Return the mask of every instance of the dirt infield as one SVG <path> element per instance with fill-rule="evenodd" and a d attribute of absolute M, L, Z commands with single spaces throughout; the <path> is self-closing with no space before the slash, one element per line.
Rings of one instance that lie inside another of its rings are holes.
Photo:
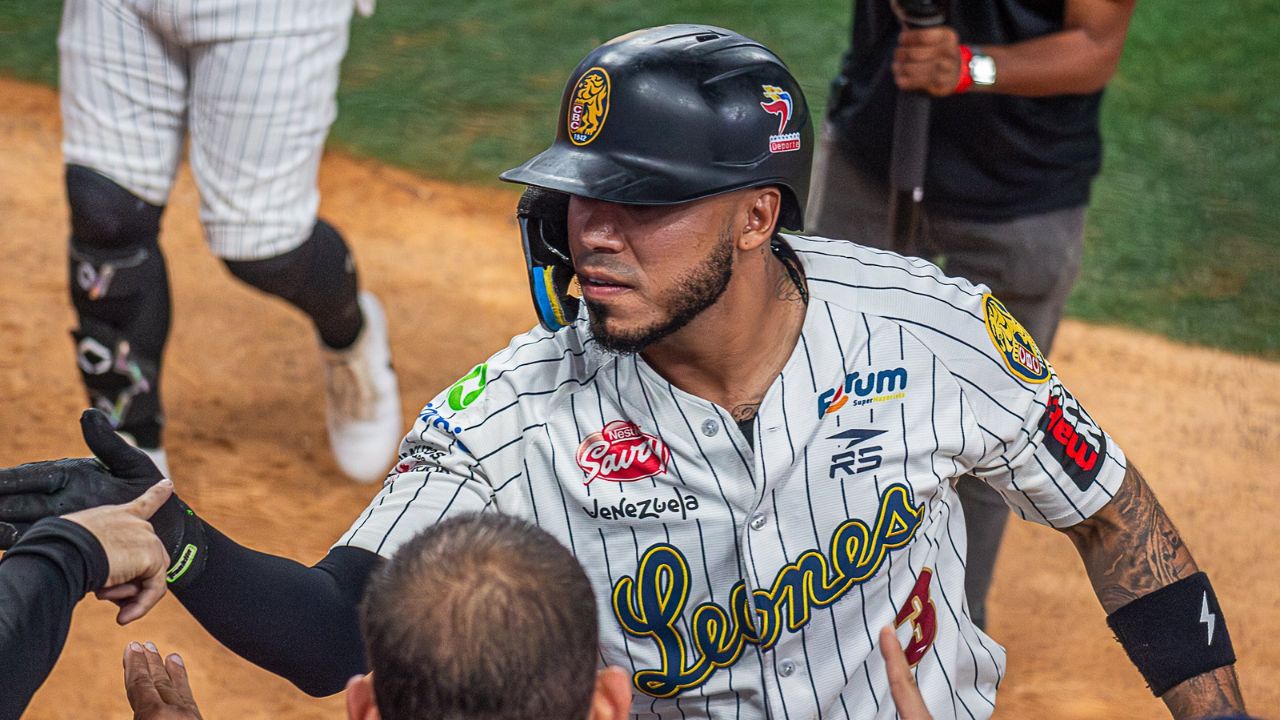
<path fill-rule="evenodd" d="M 201 245 L 195 189 L 185 171 L 170 201 L 163 232 L 175 302 L 165 389 L 171 424 L 167 443 L 178 491 L 227 535 L 256 548 L 314 563 L 374 492 L 341 479 L 325 447 L 319 362 L 308 325 L 279 302 L 264 300 L 233 280 Z M 1280 494 L 1270 487 L 1280 463 L 1280 366 L 1127 331 L 1066 322 L 1052 361 L 1075 393 L 1143 469 L 1214 582 L 1231 622 L 1243 685 L 1254 712 L 1275 714 L 1280 704 L 1280 647 L 1268 637 L 1280 629 L 1280 584 L 1275 579 Z M 512 213 L 516 195 L 435 183 L 332 152 L 322 168 L 323 214 L 349 235 L 366 285 L 380 293 L 388 312 L 407 421 L 430 396 L 532 323 Z M 83 452 L 75 420 L 83 404 L 67 332 L 73 321 L 65 293 L 67 216 L 63 197 L 56 96 L 51 90 L 0 80 L 0 306 L 0 428 L 0 465 Z M 1112 639 L 1068 541 L 1050 530 L 1013 522 L 999 566 L 992 601 L 992 635 L 1009 649 L 1009 671 L 999 695 L 998 718 L 1157 718 L 1166 716 Z M 128 640 L 150 640 L 185 657 L 205 718 L 343 718 L 341 698 L 313 700 L 220 647 L 169 597 L 149 617 L 125 629 L 113 624 L 113 607 L 90 600 L 80 606 L 63 657 L 26 718 L 129 718 L 122 687 L 119 653 Z"/>

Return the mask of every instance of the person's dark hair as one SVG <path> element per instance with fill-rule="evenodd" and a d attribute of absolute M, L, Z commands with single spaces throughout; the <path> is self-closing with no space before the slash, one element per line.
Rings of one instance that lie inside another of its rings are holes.
<path fill-rule="evenodd" d="M 589 580 L 575 558 L 552 536 L 525 521 L 494 513 L 461 515 L 429 528 L 399 548 L 391 560 L 373 575 L 361 606 L 361 620 L 378 709 L 385 720 L 585 720 L 589 712 L 597 668 L 598 630 L 595 599 Z"/>

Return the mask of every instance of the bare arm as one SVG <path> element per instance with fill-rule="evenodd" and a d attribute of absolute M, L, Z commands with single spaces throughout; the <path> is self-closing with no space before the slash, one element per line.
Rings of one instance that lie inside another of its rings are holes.
<path fill-rule="evenodd" d="M 996 62 L 997 76 L 994 86 L 973 86 L 970 92 L 987 92 L 1024 96 L 1036 96 L 1091 93 L 1102 89 L 1112 77 L 1119 63 L 1136 0 L 1067 0 L 1063 30 L 1010 45 L 981 45 L 981 50 Z M 954 30 L 946 26 L 903 31 L 892 68 L 898 85 L 904 90 L 922 90 L 936 96 L 947 96 L 955 88 L 960 76 L 959 43 L 971 41 L 966 38 L 958 38 Z"/>
<path fill-rule="evenodd" d="M 1144 595 L 1198 572 L 1194 559 L 1143 477 L 1131 462 L 1120 489 L 1109 503 L 1087 520 L 1062 531 L 1071 539 L 1082 559 L 1096 595 L 1108 614 Z M 1160 696 L 1175 718 L 1200 718 L 1245 711 L 1233 665 L 1188 679 Z"/>

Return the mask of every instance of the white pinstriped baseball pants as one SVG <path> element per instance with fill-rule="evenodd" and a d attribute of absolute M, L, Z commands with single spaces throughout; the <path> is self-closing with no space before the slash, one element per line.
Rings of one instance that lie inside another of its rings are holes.
<path fill-rule="evenodd" d="M 336 114 L 336 94 L 340 63 L 346 51 L 353 0 L 122 0 L 66 0 L 58 42 L 65 163 L 91 167 L 152 204 L 165 204 L 189 133 L 191 165 L 201 196 L 200 216 L 211 251 L 228 260 L 251 260 L 273 257 L 297 247 L 310 235 L 319 201 L 316 175 L 326 136 Z"/>

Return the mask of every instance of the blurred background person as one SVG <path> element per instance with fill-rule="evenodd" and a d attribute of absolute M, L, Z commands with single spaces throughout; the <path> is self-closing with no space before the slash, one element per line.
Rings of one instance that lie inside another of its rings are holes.
<path fill-rule="evenodd" d="M 69 289 L 79 326 L 72 332 L 78 366 L 91 403 L 170 475 L 163 439 L 165 416 L 160 394 L 163 355 L 170 328 L 171 300 L 166 266 L 159 242 L 160 222 L 188 137 L 191 167 L 201 198 L 200 216 L 209 248 L 238 279 L 303 311 L 314 325 L 325 371 L 328 433 L 335 459 L 345 474 L 364 483 L 383 479 L 402 432 L 397 380 L 391 365 L 385 316 L 376 297 L 359 289 L 354 258 L 339 231 L 316 215 L 320 198 L 316 178 L 327 132 L 336 116 L 339 67 L 347 47 L 353 0 L 241 0 L 185 6 L 175 2 L 138 3 L 127 0 L 67 0 L 58 38 L 66 191 L 70 210 Z"/>

